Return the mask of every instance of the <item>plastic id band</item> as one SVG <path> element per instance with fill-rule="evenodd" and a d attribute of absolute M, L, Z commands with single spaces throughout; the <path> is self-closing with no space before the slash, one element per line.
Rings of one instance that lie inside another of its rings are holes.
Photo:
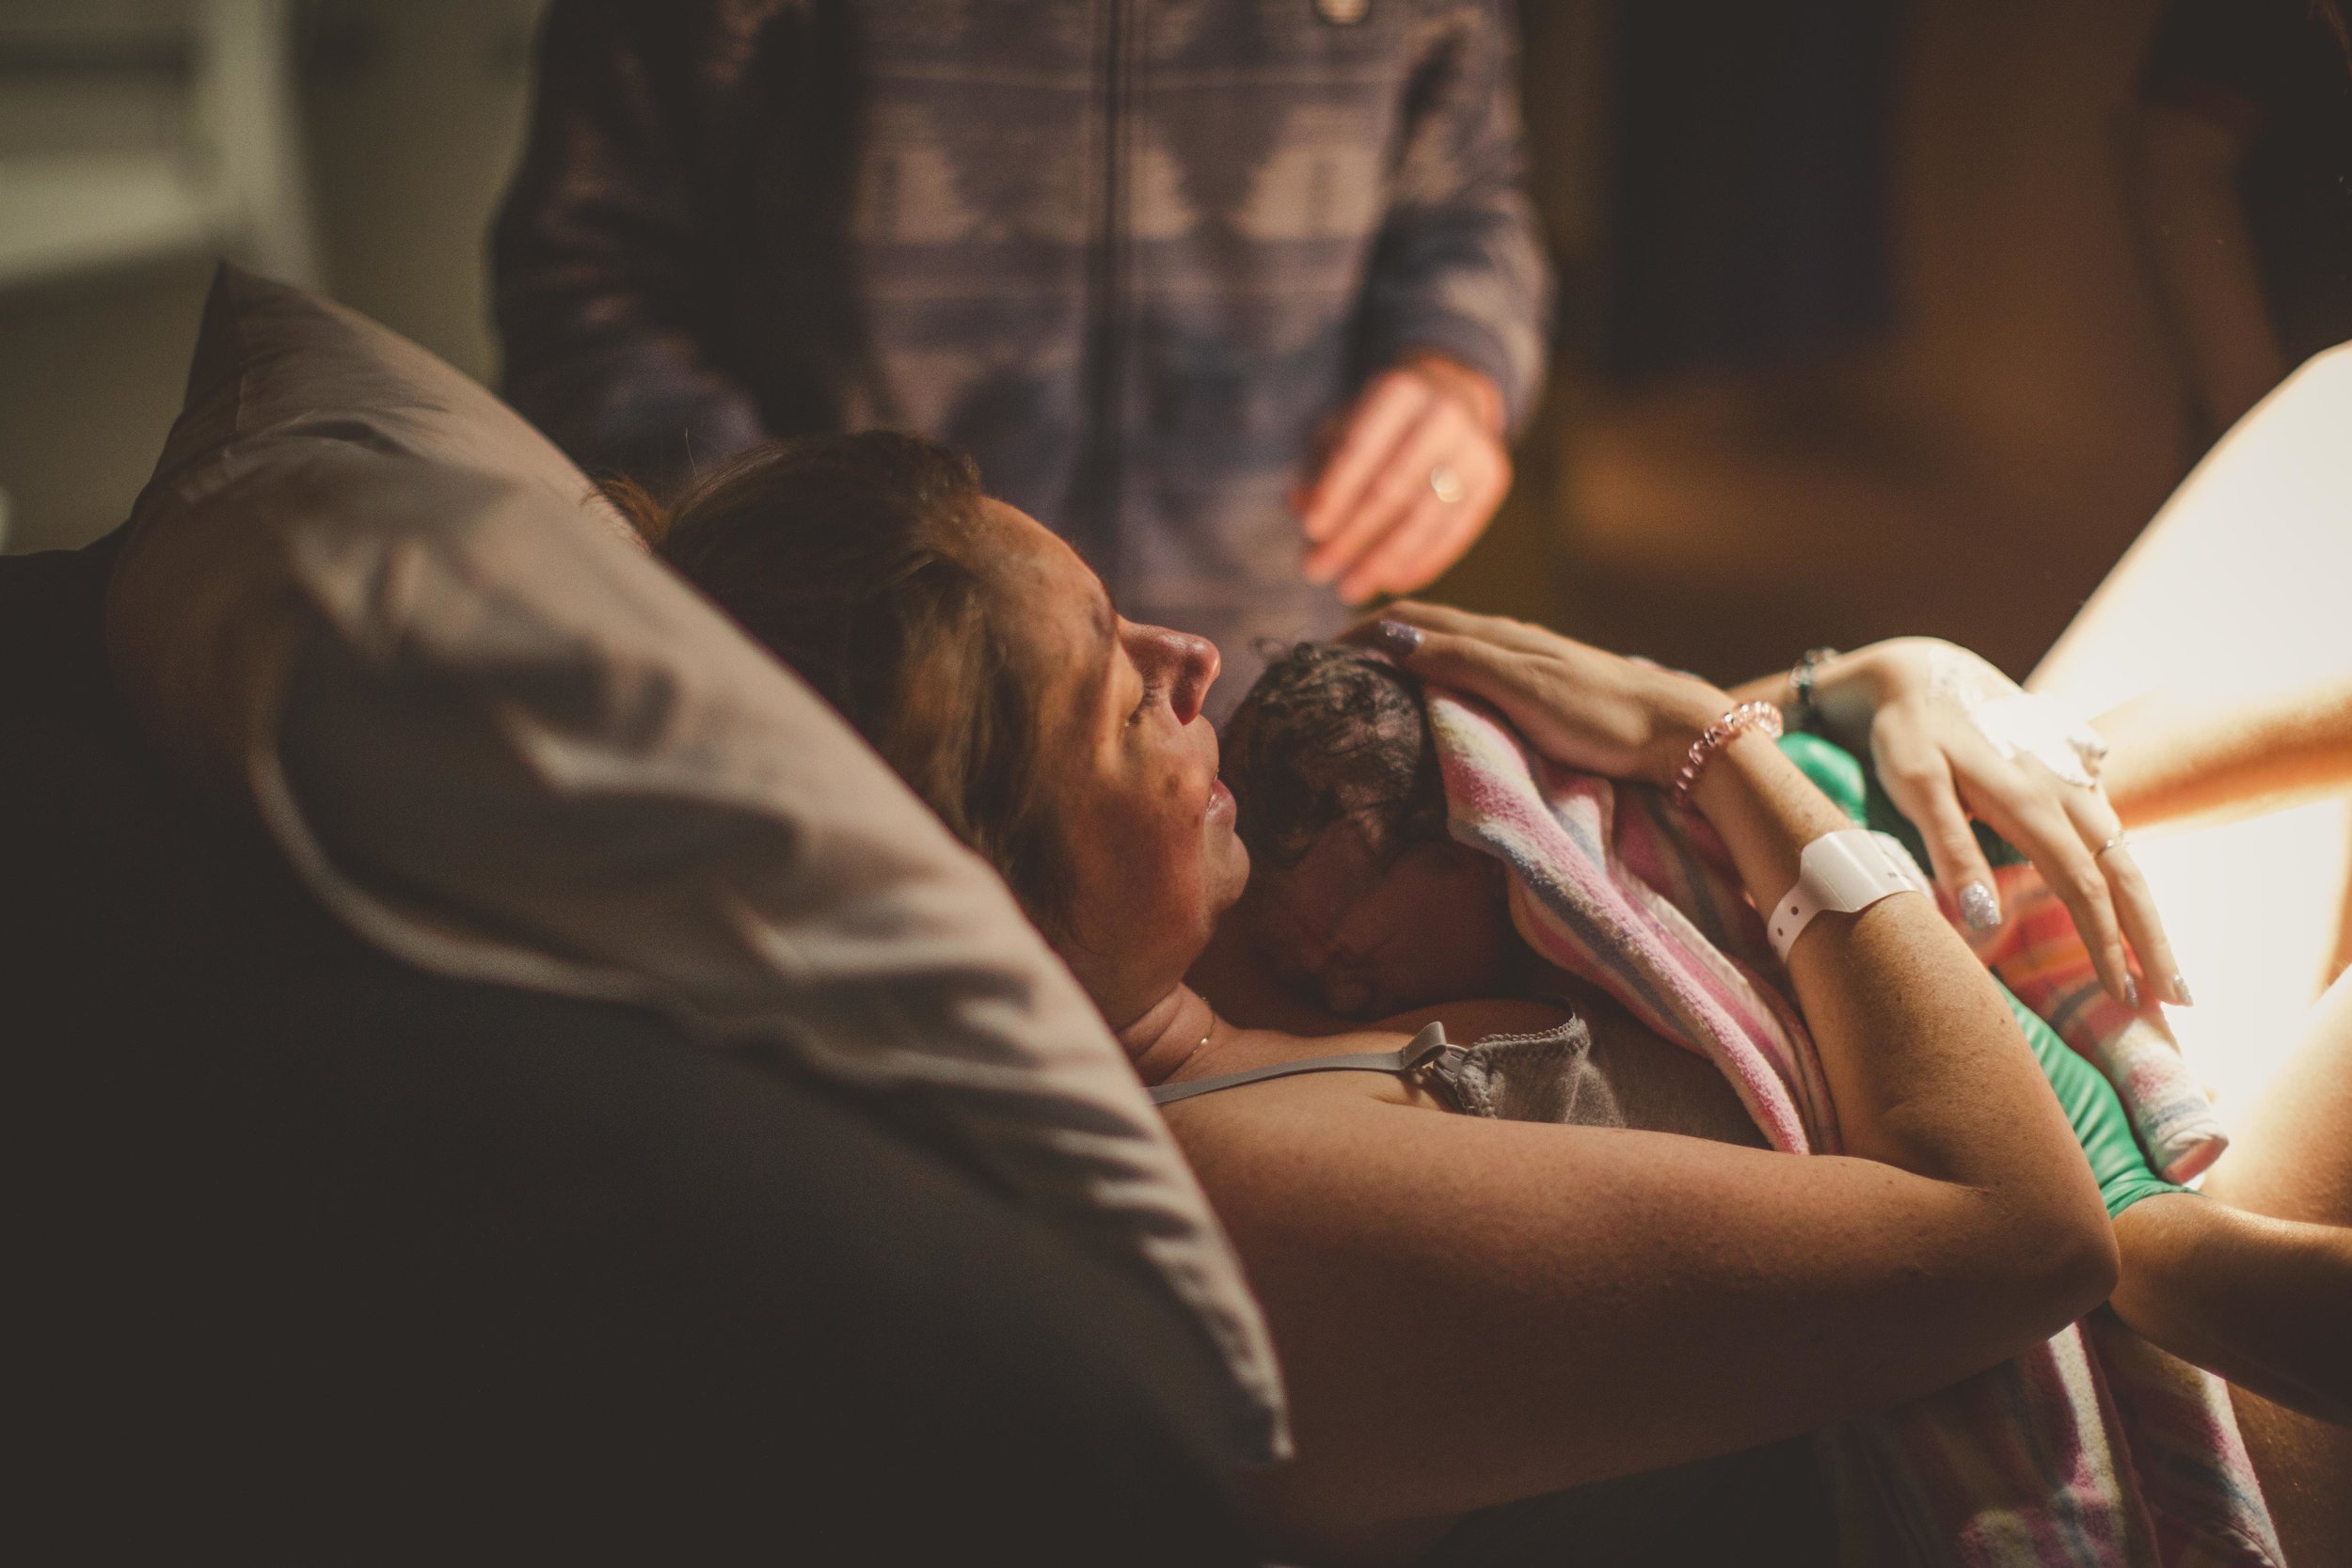
<path fill-rule="evenodd" d="M 1889 834 L 1851 828 L 1827 833 L 1808 844 L 1801 854 L 1799 879 L 1769 911 L 1768 932 L 1777 954 L 1785 963 L 1793 943 L 1817 914 L 1826 912 L 1853 913 L 1893 895 L 1905 892 L 1930 893 L 1930 883 L 1907 850 Z"/>

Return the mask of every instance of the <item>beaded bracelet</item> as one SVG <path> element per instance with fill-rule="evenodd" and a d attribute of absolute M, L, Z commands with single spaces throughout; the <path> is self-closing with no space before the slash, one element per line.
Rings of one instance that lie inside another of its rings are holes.
<path fill-rule="evenodd" d="M 1672 786 L 1672 798 L 1677 804 L 1688 807 L 1692 791 L 1704 768 L 1717 752 L 1740 734 L 1755 728 L 1776 740 L 1785 731 L 1780 708 L 1766 701 L 1750 701 L 1734 707 L 1713 721 L 1692 745 Z"/>

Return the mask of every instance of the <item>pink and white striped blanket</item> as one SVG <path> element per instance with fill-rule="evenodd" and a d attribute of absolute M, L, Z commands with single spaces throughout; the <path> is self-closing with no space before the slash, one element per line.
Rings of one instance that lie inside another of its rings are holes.
<path fill-rule="evenodd" d="M 1938 1568 L 2280 1568 L 2282 1558 L 2222 1383 L 2147 1344 L 2103 1309 L 2030 1353 L 1908 1405 L 1823 1433 L 1821 1447 L 1840 1509 L 1846 1563 Z M 1455 838 L 1500 857 L 1511 868 L 1511 910 L 1520 933 L 1546 959 L 1601 987 L 1662 1036 L 1714 1061 L 1775 1148 L 1791 1153 L 1836 1150 L 1838 1129 L 1812 1043 L 1725 850 L 1701 819 L 1670 806 L 1662 792 L 1558 768 L 1531 753 L 1499 717 L 1476 701 L 1432 691 L 1428 705 Z"/>

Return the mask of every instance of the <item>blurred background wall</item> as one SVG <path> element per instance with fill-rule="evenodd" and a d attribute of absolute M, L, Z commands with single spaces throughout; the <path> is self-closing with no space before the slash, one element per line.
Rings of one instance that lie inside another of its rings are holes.
<path fill-rule="evenodd" d="M 1550 396 L 1520 455 L 1520 488 L 1487 540 L 1438 589 L 1455 601 L 1538 618 L 1728 680 L 1784 663 L 1804 648 L 1918 629 L 1968 641 L 2014 671 L 2026 669 L 2205 445 L 2283 371 L 2291 348 L 2264 338 L 2252 245 L 2234 201 L 2252 132 L 2230 103 L 2150 90 L 2160 0 L 1781 0 L 1773 6 L 1642 0 L 1522 0 L 1534 182 L 1562 263 L 1562 342 Z M 78 546 L 122 517 L 175 410 L 212 253 L 226 251 L 312 280 L 486 380 L 495 371 L 483 293 L 484 227 L 517 149 L 537 0 L 0 0 L 0 474 L 11 551 Z M 151 214 L 157 177 L 184 198 L 176 224 L 106 226 L 106 202 Z M 45 243 L 50 226 L 98 230 L 80 249 Z M 2316 31 L 2301 35 L 2313 65 L 2343 72 Z M 2227 0 L 2298 18 L 2302 0 Z M 2352 260 L 2317 258 L 2335 273 L 2352 301 Z"/>
<path fill-rule="evenodd" d="M 217 179 L 236 127 L 222 125 L 202 102 L 210 54 L 246 41 L 218 32 L 217 12 L 252 14 L 278 55 L 302 211 L 254 214 L 246 193 L 230 193 L 222 211 L 142 241 L 135 232 L 55 261 L 37 254 L 13 270 L 0 261 L 0 487 L 10 496 L 8 550 L 75 546 L 117 525 L 145 478 L 177 407 L 215 253 L 309 278 L 485 380 L 496 370 L 484 294 L 484 230 L 517 150 L 528 96 L 530 45 L 540 0 L 0 0 L 0 259 L 8 257 L 26 173 L 72 159 L 64 177 L 92 188 L 149 157 L 201 184 Z M 309 230 L 307 246 L 254 231 L 256 220 L 287 216 Z M 39 208 L 51 223 L 90 227 L 83 213 Z M 134 185 L 121 198 L 124 206 L 154 195 Z M 239 98 L 269 90 L 251 82 Z"/>
<path fill-rule="evenodd" d="M 2329 29 L 2299 0 L 2074 0 L 2058 7 L 2028 0 L 1781 0 L 1772 7 L 1540 0 L 1524 7 L 1535 184 L 1563 261 L 1565 326 L 1550 401 L 1526 451 L 1512 510 L 1447 589 L 1725 679 L 1783 665 L 1804 649 L 1915 630 L 1953 636 L 2022 674 L 2205 447 L 2304 355 L 2352 335 L 2352 74 Z M 2278 232 L 2251 235 L 2242 191 Z M 2282 161 L 2290 196 L 2259 184 Z"/>

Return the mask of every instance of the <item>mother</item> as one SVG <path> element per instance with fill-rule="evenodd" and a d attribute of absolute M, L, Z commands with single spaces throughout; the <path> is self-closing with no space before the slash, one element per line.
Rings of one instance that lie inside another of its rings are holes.
<path fill-rule="evenodd" d="M 1315 1073 L 1171 1105 L 1168 1117 L 1228 1226 L 1268 1310 L 1293 1394 L 1299 1457 L 1262 1481 L 1263 1517 L 1290 1551 L 1323 1561 L 1405 1561 L 1473 1511 L 1769 1442 L 1925 1393 L 2023 1350 L 2105 1300 L 2118 1270 L 2106 1212 L 2068 1126 L 1985 973 L 1925 898 L 1903 895 L 1812 923 L 1788 965 L 1831 1084 L 1849 1154 L 1808 1160 L 1669 1134 L 1447 1116 L 1424 1085 L 1378 1073 Z M 963 838 L 997 866 L 1098 1004 L 1147 1083 L 1179 1082 L 1299 1057 L 1396 1048 L 1434 1017 L 1458 1040 L 1559 1024 L 1557 1008 L 1470 1000 L 1356 1032 L 1310 1038 L 1224 1022 L 1184 979 L 1249 870 L 1201 704 L 1218 662 L 1202 640 L 1122 619 L 1090 571 L 1046 529 L 982 494 L 969 464 L 929 443 L 879 434 L 772 448 L 720 474 L 684 500 L 662 546 L 672 562 L 827 695 Z M 1662 783 L 1732 699 L 1707 683 L 1533 633 L 1479 657 L 1481 686 L 1563 763 Z M 1848 824 L 1764 736 L 1749 731 L 1716 748 L 1692 791 L 1760 905 L 1789 889 L 1805 845 Z"/>

